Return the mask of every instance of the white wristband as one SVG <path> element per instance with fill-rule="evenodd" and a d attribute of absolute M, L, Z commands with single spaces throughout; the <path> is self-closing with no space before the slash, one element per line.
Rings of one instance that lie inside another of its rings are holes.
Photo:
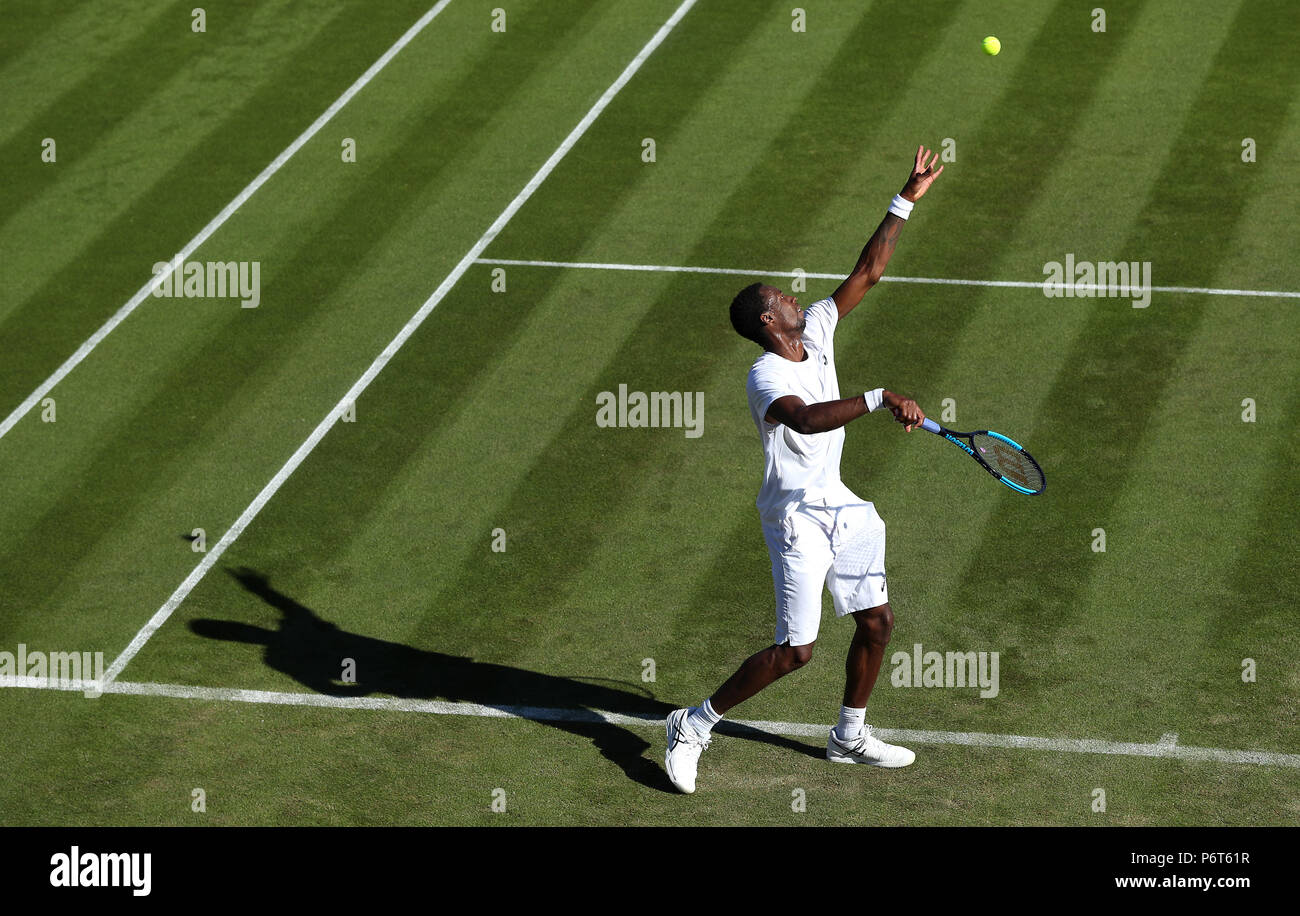
<path fill-rule="evenodd" d="M 878 388 L 864 393 L 864 398 L 868 413 L 872 412 L 882 406 L 884 388 Z"/>
<path fill-rule="evenodd" d="M 889 212 L 905 220 L 907 220 L 915 205 L 915 202 L 906 200 L 899 195 L 895 195 L 888 209 Z"/>

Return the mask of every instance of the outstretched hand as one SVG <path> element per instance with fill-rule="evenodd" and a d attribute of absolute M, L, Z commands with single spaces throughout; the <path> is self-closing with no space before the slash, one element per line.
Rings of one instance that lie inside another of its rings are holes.
<path fill-rule="evenodd" d="M 925 193 L 936 178 L 942 173 L 944 166 L 940 165 L 938 169 L 934 169 L 934 165 L 938 160 L 938 151 L 927 151 L 923 145 L 918 147 L 913 168 L 908 180 L 899 195 L 912 202 L 917 201 Z"/>

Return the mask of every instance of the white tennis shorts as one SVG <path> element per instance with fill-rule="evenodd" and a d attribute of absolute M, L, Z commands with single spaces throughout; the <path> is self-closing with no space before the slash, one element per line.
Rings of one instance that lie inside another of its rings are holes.
<path fill-rule="evenodd" d="M 824 500 L 800 505 L 777 526 L 764 524 L 763 528 L 771 559 L 777 609 L 775 644 L 806 645 L 816 640 L 820 625 L 823 585 L 830 591 L 837 617 L 884 604 L 888 601 L 884 563 L 885 525 L 871 502 L 858 502 L 842 505 L 826 505 Z"/>

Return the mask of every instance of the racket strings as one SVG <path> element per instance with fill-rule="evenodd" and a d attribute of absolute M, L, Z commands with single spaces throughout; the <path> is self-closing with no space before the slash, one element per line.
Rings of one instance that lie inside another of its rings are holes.
<path fill-rule="evenodd" d="M 1022 451 L 998 439 L 984 435 L 975 435 L 972 441 L 980 457 L 994 470 L 1010 481 L 1033 491 L 1037 491 L 1043 488 L 1045 481 L 1042 471 L 1032 459 Z"/>

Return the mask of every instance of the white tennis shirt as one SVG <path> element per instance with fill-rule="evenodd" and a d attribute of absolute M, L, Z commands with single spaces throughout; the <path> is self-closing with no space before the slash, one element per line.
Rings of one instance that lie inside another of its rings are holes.
<path fill-rule="evenodd" d="M 814 303 L 805 310 L 806 325 L 802 338 L 807 358 L 799 363 L 766 350 L 752 365 L 747 381 L 749 407 L 758 430 L 764 454 L 763 482 L 756 502 L 763 523 L 777 525 L 800 504 L 825 498 L 835 505 L 854 498 L 840 479 L 840 463 L 845 434 L 843 427 L 823 433 L 803 435 L 778 422 L 770 423 L 764 418 L 773 401 L 787 395 L 796 395 L 807 404 L 840 399 L 834 359 L 833 336 L 839 315 L 833 299 L 827 298 Z"/>

